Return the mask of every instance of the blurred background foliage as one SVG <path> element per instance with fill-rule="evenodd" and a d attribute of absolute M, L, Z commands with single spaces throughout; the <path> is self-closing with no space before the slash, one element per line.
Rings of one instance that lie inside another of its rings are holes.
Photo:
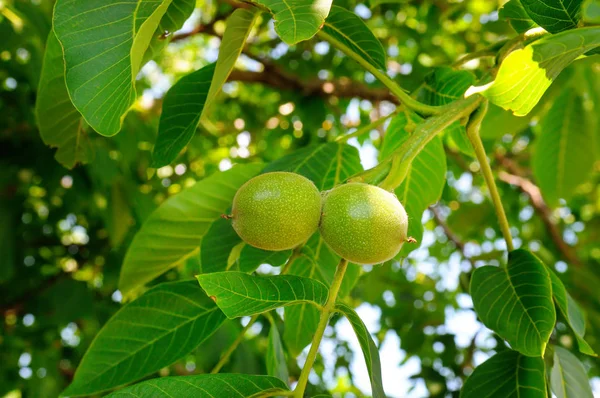
<path fill-rule="evenodd" d="M 183 76 L 217 59 L 219 41 L 232 8 L 226 1 L 201 0 L 181 31 L 170 34 L 171 43 L 159 56 L 144 67 L 138 78 L 138 99 L 120 134 L 110 139 L 92 133 L 94 160 L 68 171 L 55 161 L 53 150 L 43 144 L 35 125 L 34 106 L 45 42 L 51 25 L 52 0 L 1 0 L 0 5 L 0 311 L 0 396 L 55 397 L 68 384 L 81 357 L 102 325 L 120 306 L 121 296 L 116 287 L 123 256 L 136 230 L 159 203 L 215 171 L 229 168 L 233 164 L 260 160 L 269 162 L 305 145 L 329 141 L 396 109 L 393 97 L 367 72 L 326 43 L 314 39 L 289 47 L 276 38 L 271 21 L 263 18 L 219 99 L 187 148 L 172 166 L 150 169 L 162 98 L 170 86 Z M 384 348 L 382 355 L 386 388 L 392 396 L 457 396 L 463 379 L 494 350 L 502 349 L 503 344 L 477 322 L 466 288 L 473 265 L 499 262 L 505 247 L 476 163 L 447 136 L 448 182 L 441 202 L 426 212 L 422 220 L 427 230 L 420 248 L 403 261 L 365 268 L 351 298 Z M 573 297 L 585 308 L 590 325 L 587 339 L 598 352 L 600 348 L 600 276 L 596 271 L 600 262 L 600 191 L 598 162 L 590 179 L 578 188 L 569 202 L 547 207 L 532 179 L 530 159 L 535 142 L 537 121 L 548 110 L 554 94 L 551 88 L 533 117 L 521 121 L 493 108 L 482 127 L 486 146 L 499 177 L 501 193 L 517 245 L 532 250 L 560 273 Z M 436 67 L 449 66 L 466 53 L 481 50 L 515 35 L 508 24 L 497 17 L 502 1 L 397 0 L 390 3 L 335 0 L 335 4 L 356 11 L 379 38 L 388 54 L 387 72 L 411 92 L 421 87 L 426 76 Z M 328 328 L 324 360 L 315 367 L 317 378 L 310 382 L 353 397 L 369 391 L 359 355 L 355 361 L 344 327 Z M 160 371 L 161 375 L 209 372 L 218 360 L 221 351 L 235 339 L 242 325 L 231 322 L 186 358 Z M 263 373 L 267 331 L 258 321 L 224 370 L 230 372 Z M 349 142 L 359 148 L 365 168 L 375 165 L 384 127 Z M 183 266 L 164 275 L 157 282 L 194 275 L 199 260 L 191 259 Z M 551 340 L 572 349 L 575 340 L 562 322 Z M 577 80 L 579 71 L 576 62 L 553 87 Z M 599 376 L 597 359 L 580 357 L 595 376 Z M 466 63 L 466 70 L 487 65 L 488 59 Z M 289 365 L 292 377 L 299 375 L 298 365 L 291 359 Z M 590 58 L 596 69 L 598 75 L 598 59 Z M 600 378 L 592 381 L 598 391 Z"/>

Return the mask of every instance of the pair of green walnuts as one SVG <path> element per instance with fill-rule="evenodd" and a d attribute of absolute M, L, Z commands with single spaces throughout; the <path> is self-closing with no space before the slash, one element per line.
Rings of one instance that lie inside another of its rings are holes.
<path fill-rule="evenodd" d="M 240 187 L 234 198 L 231 217 L 233 227 L 237 233 L 246 243 L 261 249 L 275 251 L 294 248 L 306 241 L 319 229 L 324 240 L 335 253 L 353 263 L 360 264 L 377 264 L 391 259 L 397 255 L 407 238 L 408 219 L 406 211 L 394 194 L 375 186 L 361 183 L 348 183 L 325 192 L 321 195 L 315 185 L 308 179 L 298 174 L 286 172 L 273 172 L 263 174 L 253 178 Z"/>

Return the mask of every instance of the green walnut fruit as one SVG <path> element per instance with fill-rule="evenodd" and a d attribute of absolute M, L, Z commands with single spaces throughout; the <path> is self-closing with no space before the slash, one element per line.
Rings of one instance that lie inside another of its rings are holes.
<path fill-rule="evenodd" d="M 327 193 L 324 199 L 320 229 L 323 239 L 334 252 L 353 263 L 362 264 L 377 264 L 391 259 L 398 254 L 403 244 L 407 239 L 408 219 L 406 211 L 395 195 L 381 188 L 371 185 L 359 183 L 349 183 L 335 188 Z"/>
<path fill-rule="evenodd" d="M 257 248 L 274 251 L 290 249 L 295 247 L 307 240 L 318 228 L 321 211 L 321 196 L 318 190 L 312 182 L 301 175 L 285 172 L 273 172 L 260 175 L 251 179 L 238 189 L 233 201 L 232 214 L 232 224 L 234 229 L 245 242 Z"/>

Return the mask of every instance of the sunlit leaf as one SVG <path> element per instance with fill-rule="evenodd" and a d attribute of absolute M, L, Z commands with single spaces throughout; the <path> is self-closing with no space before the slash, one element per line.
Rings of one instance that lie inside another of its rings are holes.
<path fill-rule="evenodd" d="M 552 33 L 557 33 L 565 30 L 577 28 L 578 24 L 580 11 L 582 0 L 521 0 L 522 5 L 529 16 L 540 26 Z"/>
<path fill-rule="evenodd" d="M 381 372 L 381 366 L 379 354 L 379 351 L 365 325 L 354 309 L 342 303 L 336 303 L 336 310 L 337 310 L 344 314 L 350 323 L 359 341 L 365 360 L 369 374 L 372 390 L 372 394 L 373 398 L 385 398 L 386 396 L 383 387 Z"/>
<path fill-rule="evenodd" d="M 332 0 L 289 0 L 285 1 L 271 0 L 254 0 L 254 2 L 267 8 L 272 14 L 275 21 L 275 30 L 278 35 L 286 44 L 291 45 L 309 39 L 315 35 L 323 25 L 325 19 L 328 15 L 332 4 Z"/>
<path fill-rule="evenodd" d="M 600 0 L 585 0 L 582 5 L 582 18 L 584 22 L 591 24 L 600 24 Z"/>
<path fill-rule="evenodd" d="M 499 11 L 499 16 L 501 19 L 508 20 L 511 25 L 516 32 L 522 33 L 534 27 L 538 26 L 531 18 L 527 13 L 520 0 L 510 0 L 502 6 L 502 7 Z"/>
<path fill-rule="evenodd" d="M 213 333 L 226 319 L 224 315 L 217 307 L 192 280 L 161 284 L 151 289 L 137 299 L 126 305 L 111 318 L 100 331 L 88 349 L 75 374 L 73 381 L 63 394 L 67 396 L 77 396 L 95 394 L 139 379 L 169 365 L 187 354 Z"/>
<path fill-rule="evenodd" d="M 64 50 L 64 58 L 66 66 L 66 85 L 73 103 L 77 109 L 94 130 L 103 135 L 110 136 L 119 132 L 124 116 L 136 98 L 135 78 L 141 67 L 143 57 L 162 17 L 172 0 L 153 1 L 149 0 L 125 0 L 108 4 L 101 0 L 57 0 L 54 10 L 54 31 Z"/>
<path fill-rule="evenodd" d="M 205 374 L 201 375 L 156 378 L 129 387 L 112 394 L 108 397 L 115 398 L 120 397 L 127 398 L 136 397 L 140 398 L 145 397 L 165 398 L 182 397 L 213 398 L 218 397 L 244 398 L 256 396 L 276 396 L 278 392 L 288 391 L 288 387 L 280 380 L 274 377 L 268 376 L 233 374 Z"/>
<path fill-rule="evenodd" d="M 215 63 L 206 66 L 181 78 L 167 93 L 164 99 L 157 140 L 152 154 L 154 167 L 161 167 L 171 163 L 186 146 L 195 134 L 208 94 L 215 70 Z"/>
<path fill-rule="evenodd" d="M 590 27 L 572 30 L 544 37 L 525 47 L 512 52 L 503 62 L 494 82 L 486 86 L 475 88 L 473 92 L 479 91 L 493 103 L 505 109 L 512 110 L 515 115 L 520 116 L 527 115 L 535 106 L 546 90 L 565 67 L 577 58 L 587 52 L 600 46 L 600 27 Z"/>
<path fill-rule="evenodd" d="M 320 282 L 311 279 L 288 275 L 266 276 L 255 276 L 240 272 L 231 271 L 197 275 L 197 279 L 202 287 L 210 297 L 214 299 L 218 306 L 228 318 L 233 318 L 252 315 L 264 312 L 280 307 L 304 302 L 319 306 L 323 305 L 327 299 L 328 291 L 327 287 Z"/>
<path fill-rule="evenodd" d="M 505 351 L 495 355 L 476 368 L 466 381 L 461 391 L 460 398 L 502 398 L 511 397 L 534 398 L 547 398 L 544 360 L 542 358 L 525 356 L 515 351 Z"/>
<path fill-rule="evenodd" d="M 239 165 L 225 172 L 219 172 L 197 183 L 166 201 L 150 215 L 134 238 L 127 252 L 121 271 L 119 288 L 125 296 L 173 267 L 198 251 L 202 238 L 211 226 L 230 206 L 237 189 L 249 179 L 257 174 L 263 166 L 260 162 L 255 164 Z"/>
<path fill-rule="evenodd" d="M 588 355 L 595 356 L 597 355 L 588 343 L 584 339 L 586 324 L 584 313 L 576 302 L 572 299 L 559 277 L 554 272 L 550 271 L 549 272 L 551 278 L 553 298 L 560 311 L 573 331 L 578 342 L 580 352 Z"/>
<path fill-rule="evenodd" d="M 381 43 L 374 35 L 361 18 L 354 13 L 341 7 L 333 5 L 322 30 L 344 44 L 356 54 L 377 68 L 386 70 L 386 56 L 385 51 Z"/>
<path fill-rule="evenodd" d="M 532 162 L 533 173 L 544 197 L 549 204 L 555 206 L 560 198 L 567 200 L 571 198 L 577 186 L 586 181 L 592 170 L 595 159 L 595 153 L 594 146 L 589 144 L 594 141 L 593 132 L 586 123 L 584 100 L 575 90 L 566 88 L 555 101 L 551 109 L 541 120 L 538 125 L 539 133 L 536 139 Z"/>
<path fill-rule="evenodd" d="M 227 20 L 227 26 L 219 50 L 219 54 L 211 84 L 202 113 L 204 114 L 205 110 L 209 108 L 216 96 L 220 91 L 222 86 L 226 81 L 234 66 L 238 57 L 242 50 L 250 33 L 255 20 L 260 13 L 255 9 L 237 8 Z"/>
<path fill-rule="evenodd" d="M 484 266 L 475 270 L 472 276 L 470 289 L 476 311 L 482 322 L 510 344 L 512 348 L 525 355 L 532 356 L 542 356 L 557 319 L 552 299 L 551 280 L 547 269 L 537 257 L 525 250 L 519 249 L 509 253 L 508 263 L 506 267 Z"/>
<path fill-rule="evenodd" d="M 557 398 L 593 398 L 593 394 L 590 386 L 586 369 L 579 359 L 569 351 L 559 346 L 554 347 L 554 363 L 551 372 L 550 382 L 553 392 Z"/>
<path fill-rule="evenodd" d="M 41 137 L 45 144 L 57 148 L 56 159 L 67 168 L 72 168 L 78 163 L 88 163 L 93 157 L 93 148 L 87 134 L 84 130 L 84 122 L 80 114 L 72 103 L 66 87 L 63 55 L 62 48 L 52 30 L 48 37 L 37 97 L 36 106 L 36 115 Z"/>

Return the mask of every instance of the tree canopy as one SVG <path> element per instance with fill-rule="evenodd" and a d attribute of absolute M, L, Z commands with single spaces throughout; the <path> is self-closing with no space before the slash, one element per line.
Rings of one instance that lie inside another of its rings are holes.
<path fill-rule="evenodd" d="M 158 0 L 0 0 L 0 317 L 0 397 L 103 396 L 193 396 L 248 397 L 289 396 L 458 397 L 585 398 L 600 392 L 600 272 L 600 1 L 596 0 L 334 0 Z M 278 171 L 297 173 L 311 181 L 326 201 L 327 192 L 350 181 L 375 185 L 393 193 L 408 214 L 408 238 L 397 255 L 383 264 L 357 265 L 342 259 L 319 231 L 291 250 L 266 251 L 245 243 L 232 226 L 232 203 L 238 189 L 259 174 Z"/>

